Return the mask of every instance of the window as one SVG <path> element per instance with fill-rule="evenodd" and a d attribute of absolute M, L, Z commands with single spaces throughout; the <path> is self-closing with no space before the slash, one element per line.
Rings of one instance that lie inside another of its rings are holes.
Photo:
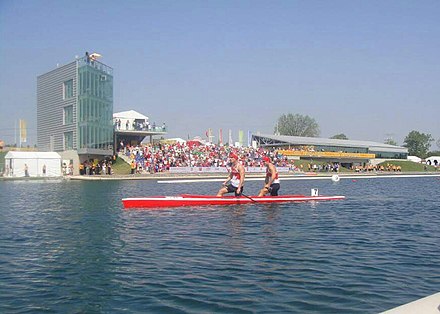
<path fill-rule="evenodd" d="M 73 132 L 65 132 L 64 135 L 64 150 L 72 150 L 73 148 Z"/>
<path fill-rule="evenodd" d="M 72 124 L 73 122 L 73 106 L 66 106 L 68 107 L 64 107 L 63 124 L 65 125 Z"/>
<path fill-rule="evenodd" d="M 73 97 L 73 79 L 66 81 L 63 84 L 63 99 L 68 99 Z"/>

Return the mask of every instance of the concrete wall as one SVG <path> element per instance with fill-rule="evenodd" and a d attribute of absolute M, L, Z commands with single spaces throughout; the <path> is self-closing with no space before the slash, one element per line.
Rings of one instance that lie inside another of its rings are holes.
<path fill-rule="evenodd" d="M 59 152 L 59 153 L 63 162 L 66 160 L 72 160 L 73 162 L 73 175 L 79 175 L 79 166 L 80 160 L 78 155 L 76 151 L 70 150 L 71 151 L 67 151 Z"/>

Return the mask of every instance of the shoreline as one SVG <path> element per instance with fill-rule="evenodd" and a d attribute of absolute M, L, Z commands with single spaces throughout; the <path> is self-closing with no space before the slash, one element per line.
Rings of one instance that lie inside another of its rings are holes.
<path fill-rule="evenodd" d="M 227 175 L 214 173 L 192 174 L 182 174 L 158 173 L 156 174 L 117 175 L 88 175 L 80 175 L 67 177 L 68 180 L 96 181 L 117 180 L 146 180 L 169 181 L 196 181 L 217 180 L 215 179 L 224 180 Z M 303 173 L 288 173 L 280 174 L 280 180 L 302 180 L 331 179 L 336 174 L 340 179 L 365 178 L 402 177 L 440 177 L 440 172 L 412 172 L 390 173 L 386 172 L 382 173 L 322 173 L 307 172 Z M 250 174 L 246 175 L 246 180 L 249 181 L 260 180 L 265 178 L 265 173 L 260 173 L 258 174 Z"/>
<path fill-rule="evenodd" d="M 21 181 L 25 180 L 34 181 L 38 180 L 43 181 L 65 180 L 84 181 L 94 181 L 137 180 L 155 180 L 161 183 L 181 182 L 202 181 L 210 181 L 225 180 L 226 174 L 208 173 L 198 174 L 190 173 L 186 174 L 156 173 L 158 174 L 112 175 L 80 175 L 56 177 L 0 177 L 0 181 Z M 307 172 L 305 173 L 296 173 L 280 174 L 280 180 L 317 180 L 328 179 L 332 180 L 333 176 L 337 175 L 339 179 L 395 178 L 433 177 L 440 177 L 440 172 L 401 172 L 397 173 L 393 172 L 367 173 L 321 173 Z M 259 174 L 249 174 L 245 177 L 247 181 L 263 180 L 265 176 L 264 172 Z"/>
<path fill-rule="evenodd" d="M 56 179 L 86 181 L 103 181 L 126 180 L 141 180 L 174 181 L 186 180 L 193 181 L 198 181 L 207 179 L 212 180 L 218 179 L 223 180 L 227 177 L 225 174 L 208 173 L 200 174 L 184 174 L 156 173 L 158 174 L 112 175 L 80 175 L 49 178 L 38 177 L 16 178 L 0 178 L 7 180 L 25 179 L 26 180 L 47 180 Z M 298 173 L 280 174 L 280 180 L 302 180 L 331 179 L 336 174 L 340 179 L 367 178 L 385 178 L 394 177 L 398 178 L 419 177 L 440 177 L 440 172 L 404 172 L 396 173 L 392 172 L 370 173 L 317 173 L 309 172 L 305 173 Z M 246 176 L 246 180 L 251 181 L 264 179 L 265 173 L 259 174 L 249 174 Z"/>

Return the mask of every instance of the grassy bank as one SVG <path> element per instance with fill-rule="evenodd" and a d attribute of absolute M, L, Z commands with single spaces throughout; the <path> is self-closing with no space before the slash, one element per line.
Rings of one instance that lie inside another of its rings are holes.
<path fill-rule="evenodd" d="M 113 161 L 112 166 L 112 170 L 115 175 L 126 175 L 130 174 L 131 170 L 131 168 L 129 164 L 128 164 L 122 159 L 118 157 L 117 157 L 115 161 Z"/>
<path fill-rule="evenodd" d="M 390 160 L 392 161 L 386 161 L 378 165 L 380 166 L 384 166 L 382 167 L 387 168 L 388 165 L 397 166 L 401 167 L 401 171 L 404 172 L 416 172 L 429 171 L 433 171 L 440 170 L 436 168 L 436 167 L 419 163 L 416 163 L 411 161 L 407 161 L 401 160 L 403 161 Z"/>
<path fill-rule="evenodd" d="M 410 161 L 402 160 L 404 161 L 398 161 L 393 160 L 389 161 L 386 161 L 378 165 L 385 168 L 389 165 L 401 166 L 401 172 L 413 172 L 436 171 L 440 171 L 440 168 L 436 169 L 435 167 L 426 165 L 426 170 L 424 164 L 417 163 Z M 113 165 L 113 170 L 114 174 L 119 175 L 126 175 L 131 173 L 130 165 L 123 160 L 118 158 Z M 309 171 L 308 165 L 311 164 L 321 165 L 322 166 L 328 164 L 325 162 L 312 162 L 308 160 L 296 160 L 294 163 L 296 167 L 305 172 Z M 354 173 L 356 171 L 342 167 L 340 167 L 339 172 L 342 173 Z"/>
<path fill-rule="evenodd" d="M 0 172 L 2 172 L 5 166 L 5 155 L 8 153 L 6 152 L 0 152 Z"/>
<path fill-rule="evenodd" d="M 436 168 L 436 167 L 423 164 L 405 160 L 399 161 L 394 160 L 390 160 L 381 163 L 377 166 L 382 166 L 386 169 L 388 165 L 400 166 L 402 172 L 411 172 L 436 171 L 440 171 L 440 168 Z M 304 171 L 308 171 L 308 164 L 325 165 L 328 163 L 326 162 L 321 162 L 305 160 L 296 160 L 294 163 L 297 168 Z M 347 173 L 356 172 L 353 170 L 342 167 L 338 170 L 343 173 Z"/>

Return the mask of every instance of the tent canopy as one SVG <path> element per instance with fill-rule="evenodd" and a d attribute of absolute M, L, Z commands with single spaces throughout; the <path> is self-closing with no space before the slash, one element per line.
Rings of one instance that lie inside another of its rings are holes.
<path fill-rule="evenodd" d="M 130 111 L 126 111 L 115 113 L 113 114 L 113 118 L 124 119 L 144 120 L 148 120 L 148 117 L 141 114 L 133 110 L 128 110 Z"/>
<path fill-rule="evenodd" d="M 440 166 L 440 156 L 432 156 L 428 158 L 426 158 L 426 162 L 428 165 L 439 166 Z"/>
<path fill-rule="evenodd" d="M 36 152 L 16 151 L 9 151 L 5 156 L 5 158 L 12 159 L 61 159 L 61 157 L 58 153 L 54 152 Z"/>
<path fill-rule="evenodd" d="M 9 151 L 5 157 L 5 166 L 6 176 L 11 177 L 61 177 L 61 156 L 55 152 L 38 152 L 16 151 Z"/>
<path fill-rule="evenodd" d="M 173 144 L 177 143 L 182 144 L 186 143 L 186 141 L 184 139 L 180 138 L 171 138 L 167 139 L 164 139 L 160 140 L 160 143 L 167 144 Z"/>
<path fill-rule="evenodd" d="M 408 155 L 407 160 L 409 160 L 413 162 L 419 163 L 423 160 L 419 157 L 415 156 L 409 156 Z"/>

